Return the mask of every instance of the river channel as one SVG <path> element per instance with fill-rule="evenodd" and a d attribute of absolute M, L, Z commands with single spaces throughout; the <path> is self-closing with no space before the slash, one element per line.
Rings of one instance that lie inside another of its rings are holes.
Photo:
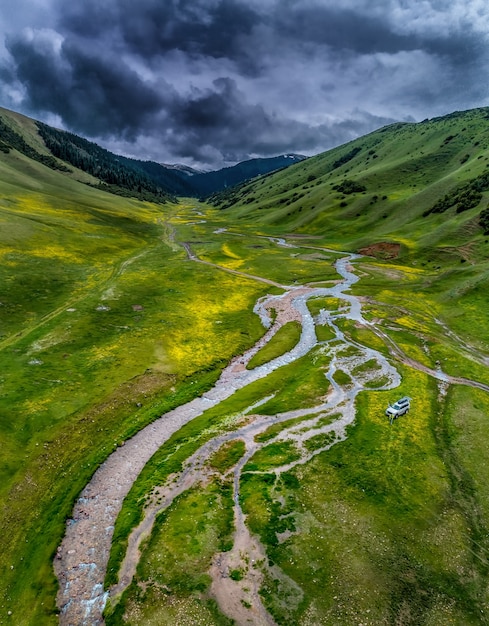
<path fill-rule="evenodd" d="M 212 568 L 212 592 L 223 610 L 240 624 L 243 602 L 238 591 L 228 588 L 232 584 L 225 572 L 237 564 L 245 548 L 253 560 L 263 552 L 257 541 L 249 534 L 239 502 L 240 477 L 244 466 L 262 444 L 257 443 L 255 437 L 273 424 L 303 417 L 300 428 L 286 428 L 277 435 L 277 440 L 293 441 L 301 453 L 297 460 L 274 470 L 277 474 L 306 461 L 347 437 L 347 427 L 355 420 L 355 398 L 367 383 L 370 390 L 395 388 L 400 382 L 400 375 L 382 354 L 348 340 L 335 322 L 339 319 L 347 319 L 363 325 L 370 324 L 362 315 L 360 299 L 347 292 L 358 279 L 353 270 L 352 262 L 359 256 L 350 254 L 337 260 L 335 266 L 341 280 L 331 287 L 293 286 L 285 288 L 284 294 L 264 297 L 257 302 L 255 310 L 268 330 L 259 342 L 243 355 L 234 359 L 223 371 L 215 386 L 205 394 L 163 415 L 115 450 L 97 470 L 77 500 L 63 540 L 58 549 L 54 564 L 60 587 L 57 599 L 61 625 L 104 624 L 103 612 L 109 593 L 103 585 L 110 552 L 114 525 L 126 495 L 149 459 L 167 440 L 185 424 L 246 386 L 267 376 L 276 369 L 294 362 L 314 349 L 326 351 L 331 360 L 325 375 L 330 383 L 330 393 L 315 406 L 271 416 L 259 414 L 259 404 L 247 409 L 248 422 L 233 432 L 218 436 L 209 441 L 188 460 L 182 473 L 165 492 L 163 500 L 160 491 L 146 510 L 145 519 L 131 536 L 119 583 L 110 593 L 119 594 L 130 582 L 135 571 L 140 540 L 149 533 L 156 515 L 178 495 L 201 480 L 205 473 L 205 461 L 223 442 L 239 438 L 246 443 L 246 454 L 233 470 L 235 532 L 235 545 L 230 553 L 217 555 Z M 259 367 L 249 370 L 245 366 L 261 347 L 266 344 L 282 325 L 292 319 L 301 322 L 302 330 L 299 342 L 287 353 Z M 322 310 L 319 317 L 314 318 L 308 309 L 307 300 L 317 298 L 339 298 L 342 306 L 336 311 Z M 255 593 L 254 624 L 274 624 Z M 329 443 L 312 451 L 305 443 L 313 436 L 329 433 L 331 437 Z M 317 342 L 316 323 L 328 324 L 335 337 L 329 341 Z M 334 377 L 337 368 L 347 373 L 352 382 L 345 387 L 338 385 Z M 250 585 L 258 590 L 260 575 L 250 571 Z M 361 368 L 362 364 L 376 361 L 375 375 Z M 272 324 L 271 309 L 276 311 L 276 318 Z M 335 416 L 329 423 L 326 416 Z"/>

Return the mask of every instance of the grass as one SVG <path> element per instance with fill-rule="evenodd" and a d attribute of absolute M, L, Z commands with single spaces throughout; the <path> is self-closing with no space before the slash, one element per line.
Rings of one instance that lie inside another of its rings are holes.
<path fill-rule="evenodd" d="M 137 574 L 137 584 L 133 584 L 125 593 L 124 605 L 125 620 L 141 619 L 147 624 L 174 624 L 176 618 L 179 623 L 216 624 L 231 624 L 230 620 L 219 614 L 215 604 L 209 601 L 207 593 L 211 580 L 205 572 L 210 565 L 214 552 L 231 548 L 232 516 L 230 509 L 232 494 L 230 483 L 213 483 L 204 488 L 196 488 L 185 493 L 157 518 L 151 538 L 144 547 L 144 558 L 140 563 Z M 117 606 L 106 611 L 106 624 L 120 624 L 121 610 Z M 146 590 L 141 597 L 141 587 Z M 171 602 L 164 601 L 171 597 Z"/>
<path fill-rule="evenodd" d="M 392 395 L 369 391 L 359 396 L 357 426 L 350 430 L 348 439 L 307 464 L 276 479 L 274 475 L 248 473 L 269 471 L 298 457 L 288 442 L 269 443 L 248 462 L 241 486 L 241 499 L 252 531 L 258 534 L 266 546 L 268 559 L 284 572 L 265 577 L 262 597 L 278 624 L 302 624 L 306 614 L 314 620 L 349 625 L 367 614 L 379 624 L 402 614 L 409 623 L 477 623 L 476 609 L 483 573 L 467 539 L 483 517 L 475 518 L 464 498 L 451 496 L 452 478 L 443 460 L 447 444 L 442 445 L 436 422 L 436 385 L 420 372 L 403 369 L 403 387 L 395 390 L 395 398 L 406 393 L 414 399 L 411 413 L 390 426 L 383 413 Z M 178 458 L 186 458 L 197 444 L 190 433 L 202 432 L 218 418 L 224 426 L 230 415 L 272 393 L 277 395 L 259 408 L 261 413 L 271 414 L 297 407 L 309 406 L 328 389 L 323 370 L 329 364 L 329 357 L 316 352 L 241 391 L 208 413 L 202 422 L 193 424 L 182 440 Z M 440 332 L 418 302 L 413 313 L 422 323 L 415 327 L 396 312 L 389 321 L 405 329 L 391 334 L 408 354 L 434 360 L 434 354 L 425 355 L 423 344 L 432 352 L 434 331 Z M 340 327 L 356 340 L 387 353 L 386 344 L 368 328 L 340 322 Z M 124 606 L 156 610 L 156 597 L 138 598 L 133 590 Z M 289 591 L 287 575 L 305 592 L 302 600 L 288 603 L 284 601 Z M 315 435 L 305 443 L 311 452 L 331 443 L 331 435 Z M 256 439 L 265 443 L 284 429 L 277 423 Z M 232 449 L 223 448 L 216 465 L 231 466 Z M 344 349 L 342 356 L 359 356 L 357 348 Z M 390 310 L 388 302 L 374 312 L 376 316 Z M 382 278 L 382 289 L 377 291 L 385 299 L 387 278 Z M 465 574 L 479 581 L 475 586 L 465 583 Z M 166 460 L 164 474 L 178 467 Z M 407 292 L 413 287 L 410 277 L 402 288 Z M 367 363 L 356 374 L 371 369 Z M 337 372 L 340 384 L 349 384 Z M 321 375 L 313 384 L 313 371 Z M 402 290 L 395 297 L 398 302 L 403 298 Z M 343 556 L 349 551 L 348 567 Z M 156 483 L 154 474 L 147 485 Z"/>
<path fill-rule="evenodd" d="M 335 372 L 333 377 L 335 381 L 338 385 L 343 386 L 351 385 L 352 383 L 351 377 L 345 372 L 341 369 L 337 369 Z"/>
<path fill-rule="evenodd" d="M 336 278 L 337 274 L 333 266 L 336 255 L 328 253 L 310 256 L 310 249 L 299 247 L 292 249 L 282 248 L 262 237 L 258 237 L 252 232 L 244 239 L 227 233 L 223 233 L 217 237 L 213 237 L 213 241 L 202 242 L 198 228 L 193 230 L 189 240 L 192 244 L 192 248 L 200 258 L 227 268 L 269 279 L 284 285 L 289 285 L 297 283 L 320 281 Z M 202 230 L 207 230 L 207 226 L 203 225 Z"/>
<path fill-rule="evenodd" d="M 351 374 L 356 377 L 363 373 L 367 373 L 373 370 L 378 369 L 379 365 L 376 359 L 371 359 L 359 365 L 352 369 Z"/>
<path fill-rule="evenodd" d="M 328 383 L 319 367 L 315 376 L 310 373 L 311 356 L 299 360 L 302 373 L 297 368 L 297 363 L 280 368 L 266 378 L 257 381 L 238 391 L 215 407 L 208 410 L 178 431 L 163 445 L 147 464 L 134 484 L 124 502 L 122 510 L 115 524 L 114 537 L 105 584 L 109 586 L 116 582 L 118 569 L 124 555 L 130 530 L 142 519 L 146 494 L 156 485 L 161 484 L 173 473 L 181 470 L 183 461 L 211 438 L 221 433 L 234 429 L 250 406 L 276 392 L 278 397 L 260 406 L 260 414 L 274 414 L 279 406 L 301 408 L 317 402 L 319 394 L 327 388 Z M 233 456 L 239 448 L 240 444 L 233 444 L 231 450 L 224 449 L 224 456 Z M 217 463 L 226 466 L 226 461 L 221 459 L 219 454 Z M 305 376 L 309 379 L 304 383 Z"/>
<path fill-rule="evenodd" d="M 288 352 L 295 347 L 300 338 L 302 328 L 299 322 L 293 321 L 285 324 L 278 330 L 269 342 L 254 355 L 247 365 L 247 369 L 253 369 L 262 365 Z"/>
<path fill-rule="evenodd" d="M 335 335 L 334 331 L 330 327 L 326 325 L 321 325 L 317 324 L 316 327 L 316 335 L 317 339 L 321 342 L 328 341 L 334 339 Z"/>
<path fill-rule="evenodd" d="M 0 345 L 3 365 L 0 410 L 11 417 L 0 424 L 2 532 L 11 538 L 2 556 L 3 577 L 0 586 L 0 604 L 12 611 L 20 606 L 29 607 L 20 615 L 16 609 L 17 623 L 54 623 L 56 586 L 51 561 L 62 536 L 74 500 L 97 467 L 115 447 L 165 411 L 191 399 L 211 385 L 228 357 L 247 348 L 264 331 L 250 309 L 265 288 L 259 284 L 185 261 L 185 252 L 169 244 L 163 222 L 179 208 L 151 205 L 114 197 L 64 179 L 59 184 L 57 175 L 38 164 L 25 163 L 44 191 L 24 189 L 21 197 L 8 167 L 2 163 L 0 181 L 3 197 L 0 215 L 12 228 L 2 229 L 5 290 L 0 311 L 5 323 Z M 233 303 L 228 307 L 220 289 L 225 289 Z M 228 345 L 229 356 L 223 358 L 223 346 Z"/>
<path fill-rule="evenodd" d="M 312 416 L 306 416 L 304 417 L 294 418 L 287 420 L 279 422 L 268 427 L 268 428 L 254 437 L 255 441 L 262 443 L 264 443 L 276 437 L 280 433 L 284 430 L 299 424 L 304 421 L 310 418 Z"/>
<path fill-rule="evenodd" d="M 335 441 L 336 437 L 334 433 L 321 433 L 321 434 L 311 437 L 306 440 L 304 445 L 308 451 L 315 451 L 330 445 Z"/>
<path fill-rule="evenodd" d="M 436 425 L 436 387 L 426 376 L 418 372 L 403 370 L 403 387 L 395 392 L 408 392 L 418 399 L 408 418 L 390 427 L 383 414 L 385 393 L 372 392 L 360 394 L 356 427 L 350 430 L 348 439 L 320 455 L 308 464 L 292 471 L 287 486 L 271 477 L 254 475 L 246 478 L 243 487 L 243 502 L 251 527 L 266 544 L 269 558 L 298 583 L 305 594 L 304 604 L 291 613 L 280 604 L 280 588 L 269 587 L 264 597 L 278 624 L 302 623 L 305 615 L 319 623 L 352 624 L 367 613 L 375 623 L 389 623 L 393 616 L 404 614 L 405 623 L 479 623 L 478 608 L 483 598 L 466 577 L 469 572 L 477 578 L 480 590 L 485 571 L 467 543 L 468 519 L 474 518 L 472 510 L 464 506 L 460 496 L 452 500 L 450 471 L 445 466 Z M 271 511 L 276 500 L 288 502 L 287 516 L 293 520 L 294 533 L 282 543 L 278 539 L 277 517 Z"/>
<path fill-rule="evenodd" d="M 327 393 L 330 385 L 325 375 L 329 361 L 329 357 L 323 354 L 318 350 L 314 350 L 292 363 L 276 370 L 263 381 L 262 386 L 271 392 L 275 392 L 275 396 L 259 408 L 261 414 L 271 415 L 295 409 L 306 408 L 320 404 Z"/>
<path fill-rule="evenodd" d="M 326 298 L 322 297 L 316 297 L 308 299 L 307 304 L 309 310 L 311 315 L 315 316 L 319 314 L 322 310 L 329 311 L 338 311 L 339 309 L 348 305 L 346 301 L 339 298 L 333 297 Z"/>
<path fill-rule="evenodd" d="M 231 547 L 232 517 L 229 511 L 232 492 L 229 483 L 212 484 L 206 488 L 191 490 L 181 497 L 166 511 L 160 515 L 156 522 L 155 532 L 147 548 L 147 557 L 140 565 L 138 573 L 144 580 L 150 580 L 166 585 L 173 591 L 186 594 L 206 589 L 210 581 L 201 575 L 201 571 L 210 565 L 210 559 L 216 551 L 224 551 Z"/>
<path fill-rule="evenodd" d="M 241 440 L 235 440 L 233 441 L 227 442 L 220 447 L 209 459 L 209 465 L 221 473 L 225 473 L 236 464 L 245 452 L 245 443 Z"/>
<path fill-rule="evenodd" d="M 244 472 L 260 471 L 266 471 L 275 467 L 279 467 L 286 464 L 294 461 L 300 458 L 300 455 L 292 442 L 285 441 L 281 442 L 271 443 L 265 446 L 255 453 L 248 463 L 247 462 L 243 469 Z"/>

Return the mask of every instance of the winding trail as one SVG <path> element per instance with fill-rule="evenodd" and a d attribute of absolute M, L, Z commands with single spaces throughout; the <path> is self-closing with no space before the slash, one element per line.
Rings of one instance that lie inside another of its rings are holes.
<path fill-rule="evenodd" d="M 182 245 L 186 251 L 188 259 L 229 273 L 256 281 L 257 281 L 283 289 L 288 289 L 288 287 L 274 281 L 268 279 L 229 268 L 207 261 L 201 259 L 193 252 L 189 243 L 187 242 L 182 242 Z"/>
<path fill-rule="evenodd" d="M 441 382 L 448 384 L 458 384 L 480 389 L 489 393 L 489 385 L 476 381 L 462 377 L 457 377 L 449 375 L 442 371 L 441 368 L 435 369 L 429 367 L 407 356 L 399 346 L 394 341 L 394 340 L 375 325 L 369 324 L 372 329 L 386 344 L 389 349 L 390 354 L 399 361 L 408 366 L 424 373 L 436 379 Z"/>
<path fill-rule="evenodd" d="M 350 263 L 359 256 L 351 254 L 336 261 L 335 266 L 342 280 L 331 287 L 287 287 L 266 279 L 232 270 L 198 259 L 188 244 L 184 244 L 189 259 L 284 289 L 285 293 L 260 299 L 254 309 L 268 330 L 256 345 L 226 367 L 213 388 L 202 396 L 163 415 L 113 452 L 97 470 L 76 502 L 71 519 L 67 521 L 66 534 L 55 556 L 54 567 L 60 585 L 57 599 L 61 626 L 88 624 L 95 626 L 104 624 L 103 612 L 108 596 L 103 587 L 115 522 L 127 493 L 150 458 L 174 433 L 191 420 L 228 398 L 236 391 L 305 355 L 318 345 L 315 330 L 315 321 L 306 304 L 310 297 L 333 297 L 349 304 L 340 311 L 323 313 L 336 338 L 320 345 L 332 359 L 326 375 L 331 384 L 331 393 L 315 407 L 267 417 L 256 412 L 260 403 L 247 409 L 247 422 L 231 433 L 215 437 L 188 459 L 183 471 L 173 485 L 157 490 L 141 524 L 131 535 L 119 582 L 111 591 L 111 595 L 118 595 L 132 580 L 139 555 L 139 544 L 150 532 L 155 518 L 159 511 L 169 506 L 176 496 L 206 478 L 205 461 L 223 442 L 239 438 L 246 442 L 246 455 L 234 469 L 234 510 L 236 530 L 234 548 L 228 553 L 216 555 L 211 571 L 213 582 L 211 590 L 224 612 L 243 624 L 251 617 L 254 624 L 274 625 L 273 621 L 262 605 L 258 592 L 264 572 L 248 566 L 245 579 L 251 591 L 230 581 L 229 570 L 234 567 L 245 567 L 242 554 L 246 551 L 258 562 L 264 551 L 247 529 L 239 502 L 240 475 L 247 461 L 260 448 L 254 437 L 271 425 L 302 417 L 309 428 L 286 428 L 275 439 L 293 441 L 301 452 L 297 460 L 274 470 L 277 474 L 309 459 L 346 438 L 346 428 L 355 418 L 355 397 L 369 380 L 369 374 L 354 375 L 358 365 L 374 358 L 380 367 L 375 376 L 389 379 L 381 387 L 369 386 L 369 390 L 395 388 L 400 382 L 400 376 L 382 354 L 347 339 L 335 323 L 337 318 L 345 318 L 374 327 L 362 317 L 360 299 L 345 292 L 358 280 Z M 300 321 L 302 328 L 300 340 L 289 352 L 253 370 L 246 370 L 246 364 L 283 324 L 292 319 Z M 401 356 L 398 347 L 384 335 L 395 356 L 445 382 L 461 382 Z M 333 379 L 337 367 L 349 373 L 353 384 L 346 389 L 341 387 Z M 316 435 L 330 435 L 331 439 L 322 446 L 311 448 L 307 441 Z M 289 585 L 291 596 L 300 601 L 300 589 L 295 589 L 293 581 L 285 581 L 283 573 L 273 572 Z M 344 348 L 354 346 L 362 354 L 354 358 L 341 353 Z M 252 593 L 252 615 L 242 607 L 251 599 L 245 593 Z M 462 382 L 489 390 L 487 386 L 471 381 Z M 275 322 L 271 322 L 270 309 L 274 309 L 277 315 Z"/>

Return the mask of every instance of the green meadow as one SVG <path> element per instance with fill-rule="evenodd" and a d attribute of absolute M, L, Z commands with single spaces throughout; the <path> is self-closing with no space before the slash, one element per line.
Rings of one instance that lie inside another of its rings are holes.
<path fill-rule="evenodd" d="M 223 443 L 206 461 L 207 480 L 183 493 L 160 515 L 144 545 L 135 578 L 122 596 L 109 601 L 106 624 L 232 624 L 212 596 L 209 569 L 215 554 L 231 550 L 234 532 L 232 471 L 242 462 L 239 499 L 249 529 L 263 548 L 263 562 L 246 566 L 261 572 L 260 600 L 278 625 L 350 624 L 429 626 L 489 624 L 489 449 L 489 393 L 466 384 L 445 385 L 406 361 L 489 386 L 489 331 L 488 308 L 489 243 L 479 218 L 489 201 L 489 192 L 482 188 L 479 205 L 428 212 L 436 203 L 484 174 L 489 160 L 489 125 L 486 108 L 415 124 L 396 124 L 203 202 L 185 198 L 174 204 L 157 204 L 111 195 L 84 184 L 82 173 L 61 174 L 14 151 L 0 154 L 0 505 L 0 529 L 5 540 L 0 558 L 0 625 L 57 624 L 57 582 L 51 565 L 75 500 L 96 469 L 118 445 L 169 410 L 210 390 L 226 363 L 255 344 L 266 331 L 252 310 L 258 298 L 304 284 L 332 285 L 338 277 L 333 264 L 342 250 L 365 253 L 353 263 L 359 280 L 350 291 L 361 298 L 366 325 L 343 319 L 335 321 L 348 340 L 381 352 L 401 374 L 401 386 L 384 392 L 371 388 L 385 384 L 373 359 L 347 371 L 337 370 L 333 381 L 350 390 L 353 375 L 372 377 L 356 398 L 355 419 L 344 440 L 291 469 L 280 469 L 336 441 L 327 428 L 339 415 L 321 417 L 303 450 L 284 435 L 288 429 L 309 428 L 307 411 L 327 398 L 332 386 L 325 376 L 333 357 L 327 346 L 335 341 L 330 326 L 316 326 L 319 345 L 301 358 L 240 390 L 183 427 L 150 460 L 133 486 L 116 522 L 106 587 L 115 583 L 131 529 L 141 521 L 152 489 L 173 479 L 199 447 L 246 425 L 257 411 L 264 420 L 291 411 L 304 411 L 300 416 L 269 424 L 251 438 L 258 450 L 247 458 L 243 438 Z M 290 321 L 248 364 L 250 371 L 291 350 L 300 338 L 299 324 Z M 312 315 L 341 312 L 347 302 L 334 298 L 315 298 L 307 302 Z M 413 398 L 411 411 L 389 425 L 384 408 L 403 394 Z M 231 571 L 235 583 L 246 585 L 246 571 Z M 351 346 L 339 356 L 360 358 L 361 351 Z M 25 121 L 25 138 L 39 142 Z M 189 259 L 183 243 L 205 264 Z"/>
<path fill-rule="evenodd" d="M 244 467 L 241 483 L 241 500 L 250 530 L 261 539 L 274 575 L 264 571 L 261 599 L 278 624 L 349 624 L 361 621 L 372 624 L 406 624 L 486 624 L 487 597 L 487 508 L 489 493 L 482 469 L 486 464 L 483 442 L 489 433 L 486 416 L 489 405 L 487 393 L 464 386 L 450 386 L 446 397 L 441 399 L 435 379 L 393 360 L 402 376 L 402 387 L 389 392 L 364 391 L 358 396 L 356 420 L 346 439 L 302 466 L 277 476 L 275 469 L 298 458 L 298 452 L 290 442 L 275 443 L 271 440 L 292 425 L 299 426 L 304 417 L 270 427 L 256 439 L 266 445 Z M 447 290 L 428 292 L 422 286 L 433 279 L 433 271 L 394 262 L 363 260 L 355 265 L 363 279 L 352 289 L 364 298 L 365 319 L 374 320 L 407 356 L 433 369 L 440 360 L 445 372 L 487 383 L 487 367 L 480 361 L 489 328 L 480 311 L 480 330 L 465 332 L 466 348 L 441 325 L 452 322 Z M 230 429 L 229 420 L 255 402 L 276 394 L 258 409 L 263 416 L 312 405 L 329 391 L 324 372 L 330 362 L 326 353 L 314 352 L 236 394 L 182 430 L 178 458 L 185 458 L 210 436 L 195 440 L 195 434 L 218 428 Z M 108 624 L 133 623 L 136 606 L 146 612 L 148 602 L 162 623 L 172 623 L 166 612 L 173 603 L 191 614 L 195 603 L 211 609 L 210 579 L 198 589 L 174 589 L 159 601 L 138 591 L 148 583 L 148 574 L 140 571 L 109 619 Z M 164 446 L 143 474 L 132 500 L 144 504 L 144 494 L 178 468 Z M 389 344 L 370 329 L 345 322 L 339 326 L 351 339 L 389 355 Z M 390 425 L 383 412 L 388 404 L 404 394 L 414 398 L 412 412 Z M 295 344 L 293 326 L 283 326 L 282 335 L 269 344 L 270 354 L 257 353 L 270 360 Z M 179 569 L 178 559 L 171 564 L 165 561 L 149 576 L 152 586 L 160 575 L 170 580 Z M 241 457 L 230 449 L 221 451 L 219 463 L 228 469 Z M 140 561 L 156 564 L 157 549 L 149 542 Z M 304 593 L 297 603 L 287 602 L 292 579 Z M 332 441 L 324 434 L 307 440 L 310 451 Z M 327 305 L 319 299 L 309 301 L 314 315 Z M 347 386 L 352 380 L 338 370 L 336 382 Z M 353 372 L 375 371 L 375 364 L 368 362 Z M 202 560 L 202 576 L 209 569 L 212 557 Z M 349 347 L 344 356 L 357 356 L 358 350 Z M 208 622 L 219 624 L 224 616 L 213 616 Z M 422 296 L 413 299 L 413 289 Z M 189 515 L 198 523 L 197 513 Z M 131 496 L 125 507 L 130 511 Z"/>

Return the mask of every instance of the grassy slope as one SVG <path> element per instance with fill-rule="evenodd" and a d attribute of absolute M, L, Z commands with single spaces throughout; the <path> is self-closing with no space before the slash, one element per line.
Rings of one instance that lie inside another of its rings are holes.
<path fill-rule="evenodd" d="M 40 154 L 52 157 L 51 153 L 44 143 L 38 132 L 35 120 L 7 109 L 0 107 L 0 116 L 5 124 L 17 133 L 33 148 Z M 71 166 L 67 166 L 68 172 L 63 172 L 65 177 L 74 179 L 85 183 L 98 184 L 99 180 L 87 173 L 70 165 Z M 23 180 L 22 184 L 27 183 L 28 185 L 28 180 Z M 21 176 L 23 170 L 20 170 Z"/>
<path fill-rule="evenodd" d="M 357 247 L 377 241 L 396 241 L 402 244 L 404 256 L 436 247 L 443 250 L 450 246 L 459 246 L 471 237 L 474 229 L 470 224 L 481 209 L 455 216 L 451 210 L 447 225 L 447 214 L 420 219 L 422 212 L 458 183 L 472 178 L 486 169 L 489 156 L 489 124 L 487 108 L 415 124 L 395 124 L 296 165 L 287 170 L 246 185 L 223 200 L 221 206 L 228 206 L 234 201 L 233 216 L 245 223 L 256 222 L 274 227 L 275 231 L 321 235 L 339 245 Z M 366 192 L 345 195 L 332 188 L 345 179 L 352 179 L 366 186 Z M 333 167 L 341 158 L 359 148 L 357 154 L 341 166 Z"/>
<path fill-rule="evenodd" d="M 456 186 L 485 172 L 489 164 L 489 109 L 477 109 L 415 124 L 395 124 L 296 165 L 287 170 L 246 185 L 227 197 L 221 197 L 218 207 L 225 207 L 228 220 L 235 221 L 243 228 L 258 223 L 265 232 L 282 233 L 296 233 L 316 237 L 313 241 L 342 249 L 356 250 L 380 242 L 400 243 L 400 263 L 425 270 L 421 286 L 443 302 L 444 315 L 457 330 L 471 333 L 473 342 L 481 342 L 479 314 L 485 304 L 484 287 L 489 276 L 489 243 L 477 221 L 480 211 L 488 205 L 489 194 L 485 192 L 479 206 L 457 215 L 453 207 L 444 213 L 423 217 L 422 213 Z M 356 180 L 367 188 L 365 192 L 345 195 L 332 188 L 346 179 Z M 357 148 L 361 148 L 352 159 L 338 167 L 333 167 L 336 162 Z"/>

